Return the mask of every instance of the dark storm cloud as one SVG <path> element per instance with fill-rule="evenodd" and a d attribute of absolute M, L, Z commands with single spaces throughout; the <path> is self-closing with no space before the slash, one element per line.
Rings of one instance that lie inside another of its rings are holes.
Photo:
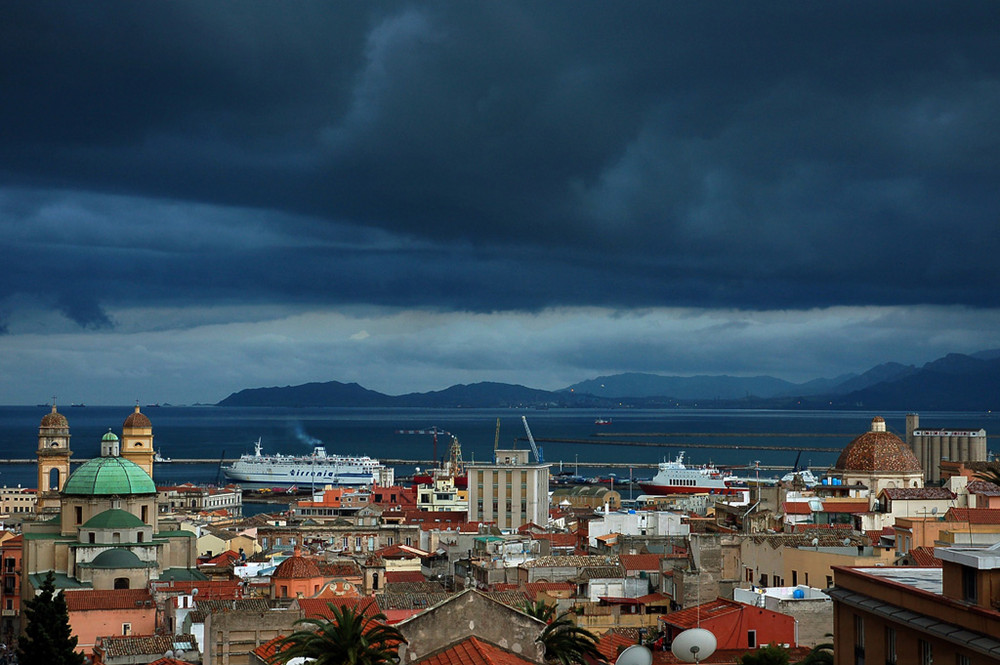
<path fill-rule="evenodd" d="M 11 188 L 0 201 L 4 228 L 50 220 L 53 234 L 9 233 L 9 261 L 20 270 L 0 294 L 40 293 L 83 326 L 109 326 L 103 307 L 142 298 L 158 302 L 281 300 L 499 310 L 567 304 L 733 306 L 768 309 L 851 304 L 998 304 L 998 113 L 1000 106 L 1000 6 L 993 3 L 879 5 L 811 2 L 758 5 L 555 3 L 195 3 L 11 4 L 1 24 L 0 173 Z M 53 212 L 49 191 L 66 206 Z"/>

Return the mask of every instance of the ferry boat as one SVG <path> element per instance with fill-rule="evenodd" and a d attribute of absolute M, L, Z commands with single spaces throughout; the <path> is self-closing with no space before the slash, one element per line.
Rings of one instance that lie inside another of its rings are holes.
<path fill-rule="evenodd" d="M 276 454 L 263 454 L 260 438 L 255 444 L 254 453 L 242 455 L 240 459 L 227 467 L 223 467 L 223 473 L 228 480 L 241 484 L 264 485 L 269 487 L 301 485 L 305 483 L 339 486 L 369 486 L 374 484 L 391 485 L 394 481 L 393 469 L 368 456 L 347 456 L 328 454 L 323 444 L 314 446 L 312 454 L 300 456 Z"/>
<path fill-rule="evenodd" d="M 683 464 L 683 450 L 674 461 L 661 462 L 658 466 L 658 473 L 648 482 L 639 481 L 640 488 L 648 495 L 697 494 L 707 493 L 720 494 L 740 494 L 744 489 L 735 476 L 727 475 L 714 466 L 688 467 Z"/>
<path fill-rule="evenodd" d="M 608 425 L 612 424 L 612 419 L 608 417 L 600 417 L 594 420 L 594 425 Z"/>

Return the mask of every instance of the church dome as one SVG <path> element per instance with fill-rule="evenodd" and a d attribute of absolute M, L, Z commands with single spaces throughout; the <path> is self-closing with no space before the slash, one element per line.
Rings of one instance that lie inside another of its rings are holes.
<path fill-rule="evenodd" d="M 82 525 L 83 528 L 94 529 L 120 529 L 139 528 L 147 526 L 140 518 L 127 511 L 119 509 L 109 509 L 95 515 Z"/>
<path fill-rule="evenodd" d="M 147 564 L 141 561 L 135 553 L 129 550 L 118 548 L 114 548 L 105 551 L 97 555 L 89 565 L 95 568 L 114 569 L 137 568 L 147 567 Z"/>
<path fill-rule="evenodd" d="M 107 433 L 102 436 L 102 441 L 108 442 L 119 441 L 118 437 L 113 432 L 109 430 Z"/>
<path fill-rule="evenodd" d="M 61 492 L 68 495 L 104 496 L 142 494 L 156 494 L 156 487 L 151 477 L 139 466 L 126 458 L 115 456 L 92 458 L 82 465 L 70 475 Z"/>
<path fill-rule="evenodd" d="M 133 412 L 126 419 L 123 424 L 123 428 L 151 428 L 152 426 L 151 422 L 148 417 L 140 412 L 140 407 L 136 405 Z"/>
<path fill-rule="evenodd" d="M 840 455 L 834 467 L 837 471 L 848 471 L 902 473 L 922 473 L 923 469 L 910 448 L 896 435 L 885 430 L 885 423 L 883 417 L 877 416 L 872 420 L 871 430 L 859 436 L 846 446 Z"/>
<path fill-rule="evenodd" d="M 273 579 L 303 579 L 321 577 L 320 571 L 316 563 L 310 559 L 305 558 L 296 554 L 283 561 L 275 570 L 271 577 Z"/>
<path fill-rule="evenodd" d="M 68 428 L 69 426 L 67 418 L 63 415 L 57 412 L 56 406 L 53 404 L 51 408 L 51 412 L 43 416 L 40 423 L 40 427 L 47 428 Z"/>

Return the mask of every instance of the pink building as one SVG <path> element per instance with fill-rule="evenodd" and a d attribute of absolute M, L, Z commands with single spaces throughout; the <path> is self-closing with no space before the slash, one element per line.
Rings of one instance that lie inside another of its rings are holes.
<path fill-rule="evenodd" d="M 77 651 L 88 655 L 92 653 L 98 637 L 130 635 L 150 635 L 156 632 L 156 606 L 148 590 L 144 589 L 97 590 L 89 589 L 68 591 L 64 593 L 69 614 L 69 620 L 72 633 L 78 637 Z"/>

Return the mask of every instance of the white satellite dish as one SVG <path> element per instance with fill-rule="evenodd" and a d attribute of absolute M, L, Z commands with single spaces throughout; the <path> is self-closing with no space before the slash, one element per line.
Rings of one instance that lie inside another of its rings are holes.
<path fill-rule="evenodd" d="M 647 647 L 640 645 L 633 645 L 623 650 L 616 660 L 614 665 L 651 665 L 653 658 L 651 651 Z"/>
<path fill-rule="evenodd" d="M 716 637 L 708 629 L 694 628 L 683 631 L 675 637 L 671 645 L 671 651 L 677 658 L 684 662 L 697 662 L 712 655 L 717 647 Z"/>

